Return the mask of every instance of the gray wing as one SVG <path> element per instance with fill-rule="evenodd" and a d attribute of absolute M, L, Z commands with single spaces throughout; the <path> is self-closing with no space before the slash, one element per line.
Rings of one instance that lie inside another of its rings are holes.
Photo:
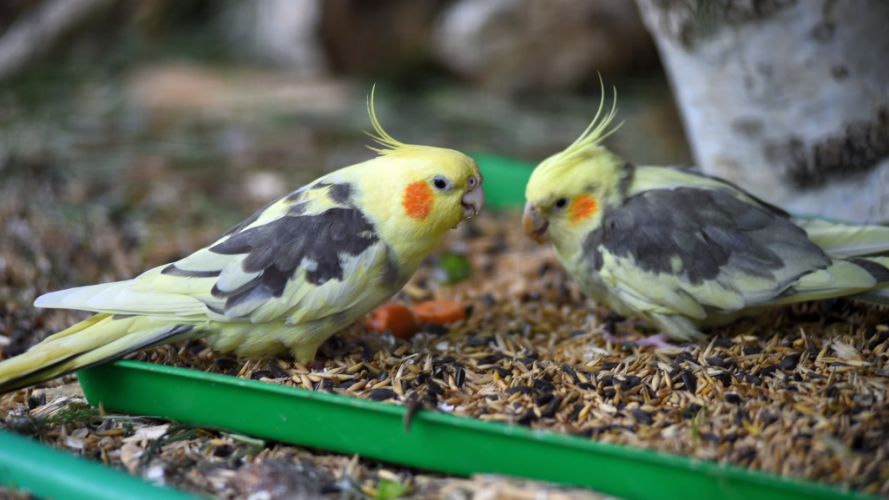
<path fill-rule="evenodd" d="M 339 312 L 377 292 L 375 283 L 386 285 L 397 281 L 397 270 L 389 260 L 389 249 L 376 232 L 373 222 L 359 209 L 350 203 L 347 184 L 318 183 L 307 190 L 297 192 L 268 206 L 246 221 L 232 229 L 211 245 L 179 261 L 139 277 L 131 288 L 139 291 L 190 296 L 200 300 L 215 320 L 266 322 L 287 317 L 290 321 L 314 319 Z"/>
<path fill-rule="evenodd" d="M 605 281 L 661 312 L 678 312 L 700 318 L 707 316 L 703 306 L 732 310 L 774 301 L 802 276 L 829 267 L 833 260 L 807 238 L 806 232 L 792 223 L 784 212 L 764 204 L 746 202 L 725 191 L 703 188 L 681 187 L 646 191 L 629 199 L 620 207 L 604 214 L 602 226 L 587 237 L 584 249 Z"/>

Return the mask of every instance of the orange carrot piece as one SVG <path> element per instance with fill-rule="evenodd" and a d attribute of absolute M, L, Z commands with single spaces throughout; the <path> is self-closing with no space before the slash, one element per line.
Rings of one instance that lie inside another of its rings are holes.
<path fill-rule="evenodd" d="M 431 323 L 446 325 L 462 320 L 466 318 L 466 311 L 463 305 L 452 300 L 446 299 L 439 299 L 423 302 L 414 307 L 414 314 L 417 320 L 422 326 Z"/>
<path fill-rule="evenodd" d="M 395 338 L 407 339 L 419 329 L 414 315 L 408 307 L 398 303 L 389 303 L 377 308 L 366 317 L 366 324 L 371 330 L 382 333 L 389 330 Z"/>

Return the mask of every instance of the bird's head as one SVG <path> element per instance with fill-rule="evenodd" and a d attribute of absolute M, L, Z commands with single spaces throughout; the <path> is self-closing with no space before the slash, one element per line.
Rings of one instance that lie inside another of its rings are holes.
<path fill-rule="evenodd" d="M 476 161 L 456 150 L 427 146 L 404 144 L 394 139 L 380 126 L 374 111 L 372 93 L 368 108 L 376 134 L 370 134 L 382 148 L 371 148 L 381 154 L 378 158 L 371 160 L 372 168 L 365 170 L 374 193 L 370 196 L 376 199 L 377 215 L 381 215 L 403 235 L 422 239 L 433 244 L 449 229 L 454 227 L 462 221 L 478 214 L 484 203 L 483 178 Z"/>
<path fill-rule="evenodd" d="M 561 241 L 573 241 L 572 236 L 588 232 L 601 224 L 603 210 L 621 202 L 621 183 L 627 174 L 623 160 L 600 145 L 601 141 L 616 130 L 605 131 L 615 115 L 615 106 L 599 121 L 604 104 L 604 88 L 599 111 L 593 121 L 580 137 L 563 151 L 546 159 L 536 167 L 526 187 L 526 204 L 523 219 L 524 230 L 529 237 L 542 244 L 548 237 L 559 247 Z"/>

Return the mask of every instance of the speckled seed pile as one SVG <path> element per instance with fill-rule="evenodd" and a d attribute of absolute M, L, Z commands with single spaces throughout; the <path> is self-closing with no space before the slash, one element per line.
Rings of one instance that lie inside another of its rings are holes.
<path fill-rule="evenodd" d="M 437 288 L 430 278 L 434 262 L 422 269 L 398 298 L 408 303 L 436 296 L 461 300 L 471 312 L 467 321 L 447 327 L 431 325 L 408 341 L 377 335 L 358 324 L 327 342 L 310 368 L 287 359 L 240 361 L 211 352 L 200 341 L 138 354 L 136 358 L 308 389 L 399 404 L 474 418 L 553 431 L 606 442 L 668 451 L 710 460 L 843 485 L 872 493 L 889 494 L 889 363 L 889 316 L 885 309 L 839 300 L 789 306 L 714 331 L 709 343 L 677 345 L 674 349 L 641 348 L 632 341 L 647 333 L 643 323 L 609 318 L 607 311 L 584 299 L 547 249 L 526 241 L 513 224 L 485 217 L 452 239 L 449 248 L 467 253 L 477 271 L 473 280 L 450 288 Z M 626 340 L 618 344 L 605 340 L 608 329 Z"/>

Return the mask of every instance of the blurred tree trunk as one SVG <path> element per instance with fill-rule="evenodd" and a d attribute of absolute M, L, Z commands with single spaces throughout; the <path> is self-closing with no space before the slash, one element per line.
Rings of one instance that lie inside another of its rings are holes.
<path fill-rule="evenodd" d="M 238 46 L 259 59 L 307 76 L 316 76 L 328 73 L 403 74 L 409 76 L 415 70 L 429 63 L 432 25 L 445 0 L 231 0 L 227 4 L 230 32 Z"/>
<path fill-rule="evenodd" d="M 17 19 L 0 38 L 0 79 L 7 78 L 16 74 L 62 41 L 65 37 L 82 25 L 89 22 L 93 16 L 112 7 L 118 0 L 47 0 Z"/>
<path fill-rule="evenodd" d="M 242 50 L 267 61 L 305 76 L 317 76 L 327 72 L 327 62 L 317 36 L 323 5 L 323 0 L 231 0 L 226 3 L 228 14 L 228 24 L 231 37 Z"/>
<path fill-rule="evenodd" d="M 460 0 L 448 4 L 436 25 L 434 36 L 434 50 L 444 65 L 459 75 L 490 89 L 511 93 L 574 89 L 586 83 L 598 83 L 597 72 L 625 73 L 657 64 L 656 52 L 633 3 L 626 0 Z"/>
<path fill-rule="evenodd" d="M 796 212 L 822 215 L 850 221 L 889 221 L 889 27 L 889 2 L 882 0 L 743 0 L 636 0 L 645 23 L 655 38 L 677 99 L 697 162 L 706 173 L 723 177 L 742 186 L 766 200 Z"/>

